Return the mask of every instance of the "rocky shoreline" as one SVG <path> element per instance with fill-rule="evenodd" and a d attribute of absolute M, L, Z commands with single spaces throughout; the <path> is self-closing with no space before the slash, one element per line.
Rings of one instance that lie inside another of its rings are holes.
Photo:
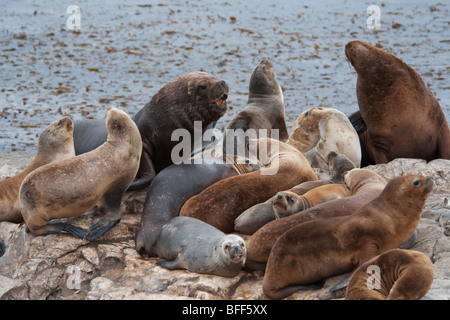
<path fill-rule="evenodd" d="M 170 271 L 155 265 L 156 258 L 142 258 L 135 250 L 135 235 L 140 223 L 141 212 L 147 190 L 136 192 L 128 192 L 122 203 L 122 221 L 103 236 L 91 242 L 62 234 L 37 237 L 25 232 L 25 225 L 5 222 L 0 223 L 0 238 L 5 242 L 7 249 L 5 255 L 0 258 L 0 299 L 44 300 L 49 299 L 67 300 L 190 299 L 213 299 L 250 300 L 267 299 L 262 292 L 263 271 L 241 271 L 237 276 L 229 278 L 209 275 L 202 275 L 182 270 Z M 435 269 L 435 278 L 430 290 L 423 299 L 441 300 L 450 298 L 450 160 L 435 160 L 428 163 L 424 160 L 410 159 L 397 159 L 389 163 L 367 167 L 388 179 L 404 174 L 417 173 L 433 177 L 436 186 L 426 202 L 418 228 L 418 241 L 412 249 L 423 252 L 431 258 Z M 35 155 L 23 152 L 0 154 L 0 180 L 15 175 L 26 167 Z M 341 280 L 343 274 L 326 280 L 324 287 L 319 290 L 298 292 L 287 298 L 296 300 L 309 299 L 343 299 L 344 289 L 330 294 L 328 290 Z M 87 229 L 92 221 L 91 215 L 87 214 L 70 220 L 75 224 Z M 317 171 L 320 178 L 328 175 L 326 171 Z"/>

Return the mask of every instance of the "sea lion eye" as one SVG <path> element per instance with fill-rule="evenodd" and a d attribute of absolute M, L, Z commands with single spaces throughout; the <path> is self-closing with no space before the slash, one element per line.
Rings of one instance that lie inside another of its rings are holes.
<path fill-rule="evenodd" d="M 305 118 L 308 117 L 309 113 L 310 112 L 306 112 L 304 116 Z"/>
<path fill-rule="evenodd" d="M 226 249 L 224 250 L 229 250 L 230 248 L 230 244 L 226 244 L 224 248 Z"/>
<path fill-rule="evenodd" d="M 416 188 L 417 187 L 421 185 L 421 181 L 417 179 L 415 180 L 414 180 L 413 184 Z"/>
<path fill-rule="evenodd" d="M 198 90 L 206 90 L 208 86 L 205 84 L 200 84 L 198 88 L 200 89 Z"/>

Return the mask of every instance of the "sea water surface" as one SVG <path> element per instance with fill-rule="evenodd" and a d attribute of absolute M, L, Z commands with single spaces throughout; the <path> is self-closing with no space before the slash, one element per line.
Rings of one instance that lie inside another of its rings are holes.
<path fill-rule="evenodd" d="M 205 1 L 183 0 L 161 1 L 104 1 L 0 0 L 0 153 L 18 150 L 35 152 L 38 135 L 51 122 L 67 114 L 75 120 L 86 118 L 103 118 L 107 107 L 113 105 L 132 115 L 142 108 L 161 87 L 175 78 L 191 71 L 202 70 L 224 79 L 229 85 L 228 113 L 219 120 L 217 127 L 222 129 L 246 104 L 250 74 L 261 58 L 267 58 L 273 64 L 277 78 L 283 90 L 286 109 L 286 118 L 289 128 L 301 112 L 312 107 L 334 107 L 348 115 L 358 109 L 355 89 L 356 73 L 346 59 L 344 49 L 346 42 L 360 40 L 380 47 L 398 56 L 417 71 L 438 99 L 449 122 L 450 114 L 450 3 L 444 0 L 418 1 L 299 1 L 287 0 Z M 372 14 L 366 11 L 371 4 L 380 8 L 380 29 L 370 29 L 366 23 Z M 67 10 L 70 5 L 77 5 L 81 9 L 79 30 L 71 30 L 67 23 L 73 12 Z"/>

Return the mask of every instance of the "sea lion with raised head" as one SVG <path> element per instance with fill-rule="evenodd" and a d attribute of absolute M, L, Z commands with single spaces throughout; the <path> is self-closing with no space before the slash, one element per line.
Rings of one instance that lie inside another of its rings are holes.
<path fill-rule="evenodd" d="M 324 218 L 328 219 L 333 217 L 346 216 L 351 214 L 371 201 L 381 194 L 386 185 L 386 180 L 376 173 L 370 170 L 355 168 L 345 174 L 345 183 L 351 192 L 351 196 L 326 202 L 284 218 L 272 221 L 263 226 L 247 239 L 247 249 L 248 253 L 247 260 L 247 267 L 252 268 L 262 268 L 267 261 L 271 250 L 275 242 L 283 233 L 296 226 L 312 220 L 322 219 Z"/>
<path fill-rule="evenodd" d="M 345 54 L 357 73 L 356 93 L 360 110 L 350 116 L 351 122 L 358 130 L 362 151 L 362 166 L 383 163 L 387 163 L 396 158 L 416 158 L 430 161 L 437 158 L 450 159 L 450 131 L 447 121 L 438 101 L 417 72 L 400 59 L 386 51 L 359 41 L 350 41 L 345 48 Z"/>
<path fill-rule="evenodd" d="M 138 169 L 142 147 L 142 143 L 137 126 L 126 113 L 116 108 L 110 107 L 106 113 L 105 120 L 108 131 L 108 140 L 96 149 L 81 155 L 43 166 L 35 170 L 24 179 L 19 192 L 20 205 L 23 217 L 29 231 L 36 235 L 43 235 L 53 233 L 69 233 L 79 238 L 95 239 L 104 233 L 120 221 L 120 205 L 122 196 L 134 179 Z M 95 218 L 88 235 L 80 228 L 64 222 L 56 223 L 47 223 L 52 219 L 72 217 L 80 215 L 93 208 L 98 208 L 99 216 Z"/>
<path fill-rule="evenodd" d="M 188 217 L 175 217 L 163 226 L 156 242 L 156 250 L 159 257 L 156 264 L 167 269 L 186 269 L 192 272 L 230 277 L 237 275 L 241 270 L 246 258 L 246 254 L 245 241 L 240 236 L 232 234 L 228 235 L 200 220 Z"/>
<path fill-rule="evenodd" d="M 46 164 L 73 157 L 75 156 L 73 140 L 73 123 L 70 117 L 64 117 L 53 122 L 42 131 L 39 137 L 38 142 L 37 154 L 31 163 L 20 173 L 4 180 L 0 181 L 0 221 L 7 221 L 15 223 L 19 223 L 23 221 L 22 215 L 20 210 L 19 195 L 19 190 L 22 183 L 26 176 L 34 170 Z"/>
<path fill-rule="evenodd" d="M 413 250 L 393 249 L 371 259 L 356 269 L 351 276 L 350 281 L 345 293 L 345 300 L 417 300 L 422 298 L 427 293 L 431 286 L 434 279 L 434 269 L 433 264 L 428 256 L 421 252 Z"/>
<path fill-rule="evenodd" d="M 263 281 L 263 293 L 271 299 L 282 299 L 308 285 L 336 275 L 348 272 L 363 264 L 370 259 L 391 249 L 397 248 L 409 239 L 414 232 L 419 222 L 425 202 L 434 185 L 432 178 L 427 178 L 421 175 L 403 175 L 390 180 L 380 195 L 366 205 L 350 215 L 325 219 L 319 219 L 301 224 L 286 231 L 275 243 L 268 258 Z"/>
<path fill-rule="evenodd" d="M 191 72 L 175 79 L 162 87 L 151 99 L 146 105 L 132 117 L 138 127 L 142 140 L 143 147 L 139 171 L 135 180 L 130 188 L 147 187 L 156 174 L 169 165 L 173 164 L 171 154 L 173 147 L 177 145 L 180 141 L 172 141 L 172 133 L 178 129 L 184 129 L 188 131 L 191 140 L 189 142 L 192 150 L 195 143 L 194 138 L 195 121 L 201 122 L 202 134 L 208 128 L 214 125 L 219 118 L 224 115 L 227 109 L 226 100 L 228 96 L 228 86 L 226 82 L 205 72 Z M 75 149 L 77 155 L 93 150 L 106 141 L 107 131 L 103 121 L 99 120 L 82 120 L 75 123 L 74 139 Z M 189 157 L 189 153 L 184 156 Z"/>
<path fill-rule="evenodd" d="M 285 120 L 285 108 L 282 90 L 277 80 L 271 63 L 266 59 L 262 59 L 255 68 L 252 73 L 249 84 L 249 93 L 246 107 L 237 114 L 227 125 L 223 139 L 223 154 L 238 154 L 242 156 L 248 156 L 241 153 L 239 147 L 244 148 L 245 139 L 244 134 L 250 129 L 254 130 L 255 135 L 251 138 L 259 138 L 259 129 L 267 130 L 264 137 L 271 138 L 276 138 L 282 141 L 286 141 L 288 137 L 288 133 Z M 278 137 L 271 136 L 271 129 L 278 130 Z M 242 142 L 242 146 L 238 144 Z"/>

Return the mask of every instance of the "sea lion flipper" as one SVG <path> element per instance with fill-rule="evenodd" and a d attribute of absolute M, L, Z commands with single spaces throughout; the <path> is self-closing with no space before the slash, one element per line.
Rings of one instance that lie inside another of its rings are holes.
<path fill-rule="evenodd" d="M 111 219 L 107 216 L 103 216 L 101 217 L 96 219 L 91 227 L 87 236 L 86 239 L 90 241 L 95 239 L 107 232 L 110 229 L 117 224 L 120 220 L 120 218 L 118 219 L 113 220 Z"/>
<path fill-rule="evenodd" d="M 363 119 L 359 110 L 349 116 L 349 119 L 351 123 L 355 129 L 358 134 L 360 134 L 367 130 L 367 127 Z"/>
<path fill-rule="evenodd" d="M 141 154 L 139 170 L 138 169 L 137 177 L 129 187 L 128 190 L 134 190 L 143 188 L 151 184 L 152 181 L 156 174 L 156 173 L 151 157 L 147 151 L 143 149 Z"/>
<path fill-rule="evenodd" d="M 416 229 L 409 239 L 398 248 L 403 249 L 409 249 L 413 247 L 417 241 L 418 237 L 417 229 Z"/>
<path fill-rule="evenodd" d="M 44 226 L 33 227 L 34 230 L 39 230 L 39 234 L 41 235 L 54 234 L 62 233 L 71 234 L 77 238 L 82 239 L 86 239 L 86 234 L 84 230 L 80 228 L 67 223 L 51 223 L 53 224 L 48 224 Z"/>
<path fill-rule="evenodd" d="M 3 241 L 0 239 L 0 256 L 1 258 L 4 254 L 6 250 L 6 247 Z"/>
<path fill-rule="evenodd" d="M 349 283 L 352 273 L 353 272 L 348 272 L 336 285 L 329 289 L 329 292 L 334 292 L 347 287 Z"/>
<path fill-rule="evenodd" d="M 172 270 L 177 269 L 181 268 L 177 259 L 173 260 L 168 260 L 163 258 L 159 258 L 156 262 L 156 266 L 157 265 L 166 269 Z"/>

